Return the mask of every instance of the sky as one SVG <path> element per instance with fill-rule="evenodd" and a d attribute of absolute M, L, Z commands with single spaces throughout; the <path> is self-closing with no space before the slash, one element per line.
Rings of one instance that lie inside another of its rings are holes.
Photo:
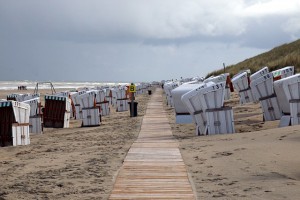
<path fill-rule="evenodd" d="M 211 71 L 223 68 L 223 63 L 228 66 L 267 51 L 281 44 L 288 43 L 300 38 L 300 0 L 158 0 L 11 0 L 0 0 L 0 80 L 67 81 L 129 82 L 152 81 L 206 76 Z"/>

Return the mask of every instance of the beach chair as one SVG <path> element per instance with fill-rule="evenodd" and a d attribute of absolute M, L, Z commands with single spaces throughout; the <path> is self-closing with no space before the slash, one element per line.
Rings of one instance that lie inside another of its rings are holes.
<path fill-rule="evenodd" d="M 80 91 L 70 95 L 72 101 L 74 105 L 75 113 L 75 119 L 82 119 L 82 110 L 80 106 L 79 99 L 80 99 L 79 95 L 81 95 L 87 92 L 85 90 L 81 90 L 83 91 Z"/>
<path fill-rule="evenodd" d="M 199 94 L 200 90 L 208 86 L 204 83 L 200 84 L 196 89 L 194 89 L 184 94 L 181 98 L 181 99 L 183 103 L 186 107 L 191 116 L 195 123 L 196 127 L 195 133 L 197 136 L 202 135 L 206 135 L 207 133 L 207 122 L 205 113 L 203 110 L 202 105 L 200 102 L 200 96 Z"/>
<path fill-rule="evenodd" d="M 78 96 L 78 100 L 81 108 L 82 110 L 82 127 L 100 126 L 101 119 L 100 116 L 100 112 L 99 107 L 96 106 L 96 95 L 97 91 L 93 90 L 90 90 L 85 93 Z"/>
<path fill-rule="evenodd" d="M 281 118 L 282 114 L 280 110 L 277 98 L 274 91 L 273 82 L 273 74 L 271 73 L 264 73 L 266 74 L 262 76 L 257 78 L 250 83 L 251 89 L 256 100 L 257 98 L 260 102 L 263 113 L 264 121 L 271 121 L 278 120 Z"/>
<path fill-rule="evenodd" d="M 175 112 L 176 123 L 180 124 L 184 124 L 193 123 L 193 121 L 192 117 L 181 99 L 184 94 L 194 89 L 199 88 L 199 86 L 204 85 L 200 83 L 196 84 L 196 83 L 194 84 L 183 84 L 179 86 L 171 91 L 171 96 L 172 94 L 174 104 Z"/>
<path fill-rule="evenodd" d="M 119 88 L 121 89 L 117 89 L 115 90 L 116 106 L 116 112 L 121 112 L 130 110 L 129 109 L 128 100 L 126 88 Z"/>
<path fill-rule="evenodd" d="M 98 90 L 96 93 L 96 104 L 98 108 L 99 106 L 100 110 L 100 115 L 102 116 L 106 116 L 110 114 L 109 102 L 107 101 L 105 96 L 106 94 L 105 95 L 105 90 Z"/>
<path fill-rule="evenodd" d="M 112 88 L 111 91 L 111 95 L 112 95 L 111 99 L 111 103 L 113 107 L 116 107 L 117 101 L 117 93 L 119 89 L 117 88 Z"/>
<path fill-rule="evenodd" d="M 249 80 L 250 79 L 249 85 L 250 85 L 250 89 L 252 93 L 253 94 L 251 86 L 250 84 L 251 84 L 252 81 L 256 80 L 256 79 L 261 77 L 269 73 L 269 71 L 268 67 L 264 67 L 262 68 L 251 75 L 250 76 Z M 254 102 L 256 102 L 260 100 L 258 99 L 253 95 L 253 103 Z"/>
<path fill-rule="evenodd" d="M 279 80 L 283 78 L 284 78 L 294 75 L 294 66 L 289 66 L 273 71 L 272 72 L 274 81 Z"/>
<path fill-rule="evenodd" d="M 219 82 L 221 83 L 217 83 L 211 84 L 207 83 L 207 87 L 204 88 L 199 91 L 200 102 L 205 113 L 207 122 L 207 132 L 209 135 L 213 134 L 234 133 L 235 131 L 234 127 L 233 112 L 231 107 L 224 107 L 224 103 L 225 89 L 226 82 Z"/>
<path fill-rule="evenodd" d="M 177 84 L 179 83 L 173 82 L 167 82 L 166 84 L 165 82 L 164 89 L 166 95 L 167 101 L 167 105 L 170 107 L 174 107 L 173 97 L 172 96 L 171 91 L 180 85 Z"/>
<path fill-rule="evenodd" d="M 92 108 L 96 107 L 96 91 L 92 90 L 94 91 L 87 91 L 87 92 L 82 94 L 78 96 L 77 100 L 79 103 L 81 108 L 84 109 L 88 108 Z"/>
<path fill-rule="evenodd" d="M 39 97 L 32 99 L 23 101 L 23 103 L 30 105 L 30 110 L 29 127 L 29 132 L 33 134 L 41 134 L 43 130 L 42 121 L 42 116 L 41 109 L 40 98 Z"/>
<path fill-rule="evenodd" d="M 22 102 L 12 101 L 3 101 L 1 102 L 0 103 L 0 145 L 3 146 L 9 146 L 26 145 L 30 144 L 29 123 L 30 109 L 30 105 L 27 104 Z"/>
<path fill-rule="evenodd" d="M 71 102 L 69 98 L 67 97 L 62 97 L 51 95 L 45 95 L 45 105 L 43 115 L 43 119 L 44 127 L 49 128 L 68 128 L 69 126 L 70 118 Z"/>
<path fill-rule="evenodd" d="M 107 101 L 108 101 L 111 106 L 112 104 L 112 92 L 110 88 L 106 88 L 105 91 L 105 97 Z"/>
<path fill-rule="evenodd" d="M 299 125 L 300 123 L 300 74 L 295 74 L 297 75 L 290 76 L 286 78 L 285 79 L 283 83 L 283 89 L 288 101 L 289 101 L 290 109 L 291 121 L 291 125 Z"/>
<path fill-rule="evenodd" d="M 291 125 L 295 125 L 299 124 L 299 118 L 300 114 L 299 109 L 299 101 L 300 97 L 299 90 L 299 84 L 300 74 L 296 74 L 291 76 L 278 80 L 274 82 L 274 89 L 278 99 L 279 105 L 283 115 L 281 118 L 280 122 L 279 127 L 282 127 Z"/>
<path fill-rule="evenodd" d="M 242 104 L 249 103 L 254 101 L 253 95 L 250 86 L 249 81 L 248 72 L 245 71 L 239 74 L 238 74 L 231 79 L 232 83 L 234 87 L 239 93 L 240 100 L 240 104 Z"/>

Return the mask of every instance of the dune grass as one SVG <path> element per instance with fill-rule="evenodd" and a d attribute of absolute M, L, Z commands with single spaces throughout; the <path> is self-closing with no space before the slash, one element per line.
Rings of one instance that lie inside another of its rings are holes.
<path fill-rule="evenodd" d="M 260 69 L 265 66 L 269 66 L 269 71 L 273 71 L 281 68 L 287 66 L 294 66 L 295 68 L 295 72 L 300 72 L 300 39 L 290 43 L 281 45 L 269 51 L 256 56 L 245 60 L 237 64 L 226 67 L 225 72 L 230 73 L 231 77 L 236 74 L 241 70 L 250 69 L 252 73 Z M 214 71 L 206 75 L 206 78 L 215 75 L 215 76 L 224 73 L 224 69 L 221 69 Z"/>

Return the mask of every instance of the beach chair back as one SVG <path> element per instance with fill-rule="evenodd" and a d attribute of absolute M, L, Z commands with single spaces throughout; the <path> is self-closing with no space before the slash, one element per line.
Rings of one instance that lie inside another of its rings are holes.
<path fill-rule="evenodd" d="M 261 98 L 264 98 L 270 96 L 274 94 L 273 83 L 273 77 L 272 73 L 268 73 L 264 75 L 252 81 L 251 81 L 250 85 L 252 93 L 254 97 L 254 100 L 257 101 Z"/>
<path fill-rule="evenodd" d="M 256 79 L 267 74 L 268 72 L 269 74 L 269 70 L 268 67 L 263 67 L 263 68 L 254 73 L 250 76 L 250 82 L 251 82 Z"/>
<path fill-rule="evenodd" d="M 244 72 L 232 78 L 232 80 L 231 80 L 235 89 L 238 91 L 244 90 L 248 88 L 249 88 L 249 83 L 248 79 L 247 72 Z"/>
<path fill-rule="evenodd" d="M 96 102 L 96 92 L 94 91 L 87 91 L 87 92 L 80 95 L 78 97 L 79 102 L 80 106 L 82 109 L 87 108 L 93 108 L 97 105 L 95 104 Z"/>
<path fill-rule="evenodd" d="M 199 91 L 200 97 L 200 102 L 204 110 L 209 109 L 220 108 L 222 107 L 224 103 L 225 87 L 225 82 L 217 83 L 216 84 L 211 82 L 209 82 L 208 84 L 207 82 L 207 87 L 204 88 Z"/>
<path fill-rule="evenodd" d="M 33 98 L 35 99 L 26 100 L 22 102 L 25 103 L 29 105 L 30 105 L 30 117 L 39 115 L 41 114 L 40 111 L 40 98 Z"/>
<path fill-rule="evenodd" d="M 291 76 L 294 74 L 294 66 L 289 66 L 273 71 L 272 72 L 274 80 L 277 80 Z"/>

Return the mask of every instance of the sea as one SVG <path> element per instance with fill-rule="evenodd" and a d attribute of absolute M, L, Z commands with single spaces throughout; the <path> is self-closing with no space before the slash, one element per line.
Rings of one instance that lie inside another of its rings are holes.
<path fill-rule="evenodd" d="M 68 82 L 60 81 L 62 82 L 48 82 L 50 81 L 41 82 L 25 80 L 21 81 L 0 81 L 0 90 L 18 90 L 18 86 L 26 86 L 28 90 L 29 89 L 35 89 L 38 82 L 38 88 L 41 89 L 51 89 L 51 85 L 50 83 L 53 85 L 54 89 L 69 89 L 69 90 L 87 87 L 90 88 L 105 86 L 110 86 L 125 85 L 129 83 L 115 82 Z"/>

